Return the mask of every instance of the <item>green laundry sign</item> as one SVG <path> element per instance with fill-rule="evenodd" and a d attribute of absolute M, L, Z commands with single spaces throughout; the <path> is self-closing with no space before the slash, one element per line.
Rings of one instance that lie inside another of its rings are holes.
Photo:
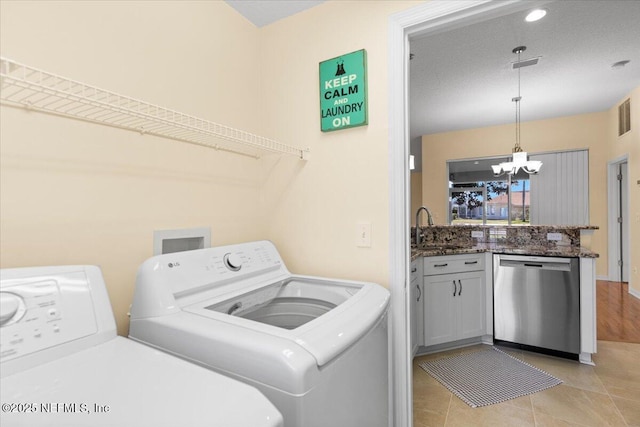
<path fill-rule="evenodd" d="M 319 64 L 321 124 L 321 130 L 324 132 L 365 125 L 368 123 L 367 106 L 366 55 L 366 50 L 362 49 L 351 53 L 324 61 Z"/>

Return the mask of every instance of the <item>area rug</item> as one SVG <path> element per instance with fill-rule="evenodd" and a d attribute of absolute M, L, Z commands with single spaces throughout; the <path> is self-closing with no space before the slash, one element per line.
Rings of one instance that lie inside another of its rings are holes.
<path fill-rule="evenodd" d="M 482 407 L 538 392 L 555 386 L 562 383 L 562 381 L 535 367 L 530 365 L 495 348 L 491 348 L 430 361 L 422 362 L 419 366 L 471 407 Z"/>

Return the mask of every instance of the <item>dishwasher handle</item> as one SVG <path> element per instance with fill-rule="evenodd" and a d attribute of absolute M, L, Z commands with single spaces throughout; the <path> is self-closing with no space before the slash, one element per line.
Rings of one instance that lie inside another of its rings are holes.
<path fill-rule="evenodd" d="M 505 267 L 529 269 L 542 270 L 565 271 L 571 271 L 571 264 L 570 262 L 571 258 L 561 259 L 563 258 L 555 258 L 552 260 L 540 260 L 540 256 L 536 258 L 538 259 L 529 261 L 527 260 L 500 259 L 500 267 Z M 558 261 L 559 259 L 563 261 Z"/>
<path fill-rule="evenodd" d="M 526 267 L 530 267 L 543 268 L 543 264 L 536 264 L 528 263 L 524 263 L 525 268 Z"/>

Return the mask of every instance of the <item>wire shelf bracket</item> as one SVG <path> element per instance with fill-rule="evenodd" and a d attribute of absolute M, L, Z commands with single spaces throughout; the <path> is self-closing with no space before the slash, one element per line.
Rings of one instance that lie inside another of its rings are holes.
<path fill-rule="evenodd" d="M 0 56 L 0 100 L 4 104 L 110 126 L 185 142 L 257 158 L 266 153 L 273 153 L 291 155 L 303 160 L 308 160 L 310 156 L 310 149 L 302 149 L 250 133 L 172 110 L 66 78 L 28 66 Z"/>

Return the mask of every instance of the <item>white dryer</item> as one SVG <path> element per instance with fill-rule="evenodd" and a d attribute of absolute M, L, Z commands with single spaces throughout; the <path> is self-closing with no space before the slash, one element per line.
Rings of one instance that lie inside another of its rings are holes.
<path fill-rule="evenodd" d="M 116 336 L 115 322 L 100 270 L 92 266 L 65 266 L 61 267 L 42 267 L 0 270 L 0 368 L 1 373 L 0 392 L 2 426 L 134 426 L 139 427 L 176 426 L 245 427 L 249 426 L 282 427 L 282 416 L 268 400 L 254 388 L 128 339 Z"/>
<path fill-rule="evenodd" d="M 131 312 L 129 337 L 257 387 L 272 401 L 283 415 L 285 427 L 385 427 L 389 425 L 387 315 L 389 293 L 385 288 L 371 283 L 321 278 L 290 274 L 272 242 L 255 242 L 161 255 L 148 259 L 139 269 Z"/>

